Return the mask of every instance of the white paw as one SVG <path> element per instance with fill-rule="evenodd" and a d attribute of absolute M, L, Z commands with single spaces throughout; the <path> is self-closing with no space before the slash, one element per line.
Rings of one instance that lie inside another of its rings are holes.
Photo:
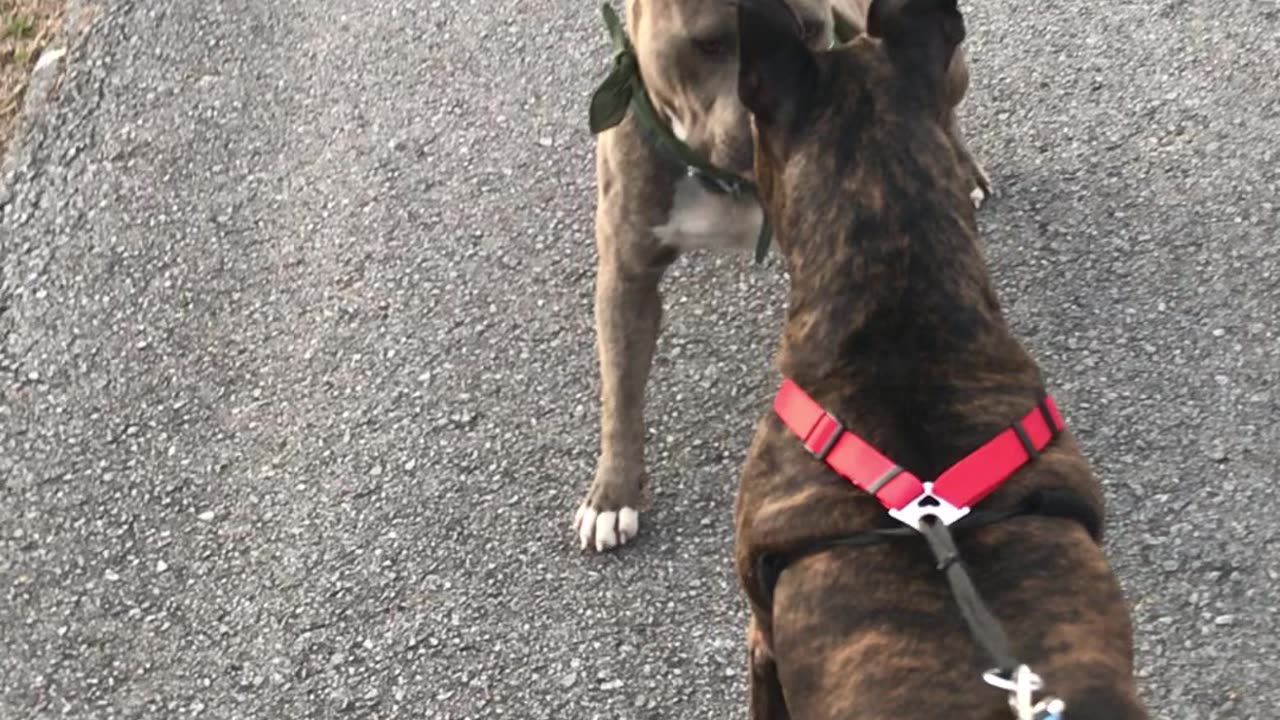
<path fill-rule="evenodd" d="M 987 199 L 987 195 L 981 188 L 975 187 L 969 194 L 975 208 L 975 209 L 980 208 L 983 202 Z"/>
<path fill-rule="evenodd" d="M 639 526 L 638 511 L 629 507 L 624 507 L 618 512 L 610 511 L 598 512 L 584 503 L 577 511 L 575 518 L 575 526 L 582 550 L 594 545 L 596 551 L 604 551 L 623 545 L 636 536 Z"/>

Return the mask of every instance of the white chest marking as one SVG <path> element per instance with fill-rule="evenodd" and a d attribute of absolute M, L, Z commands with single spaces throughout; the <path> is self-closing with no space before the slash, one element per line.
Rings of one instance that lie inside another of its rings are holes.
<path fill-rule="evenodd" d="M 687 141 L 688 137 L 688 134 L 682 123 L 672 114 L 670 124 L 672 131 L 676 138 L 682 142 Z"/>
<path fill-rule="evenodd" d="M 654 235 L 665 245 L 684 251 L 697 249 L 740 250 L 754 248 L 762 226 L 763 214 L 757 201 L 751 196 L 735 200 L 730 196 L 709 192 L 695 178 L 683 178 L 677 183 L 671 212 L 666 223 L 653 228 Z"/>

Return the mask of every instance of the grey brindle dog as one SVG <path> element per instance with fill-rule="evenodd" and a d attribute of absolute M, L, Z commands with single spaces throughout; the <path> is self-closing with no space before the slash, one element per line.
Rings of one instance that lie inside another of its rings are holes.
<path fill-rule="evenodd" d="M 645 459 L 645 392 L 660 326 L 662 308 L 659 287 L 664 271 L 683 252 L 696 249 L 747 249 L 759 242 L 764 215 L 751 194 L 715 192 L 689 172 L 690 166 L 660 151 L 654 131 L 630 112 L 597 136 L 597 259 L 595 314 L 601 381 L 601 442 L 595 476 L 576 513 L 575 528 L 582 547 L 603 551 L 623 545 L 637 534 L 647 478 Z M 625 0 L 626 29 L 648 106 L 663 130 L 720 172 L 752 180 L 752 140 L 748 114 L 737 96 L 738 50 L 735 5 L 727 0 Z M 992 193 L 986 173 L 969 153 L 959 131 L 955 109 L 967 91 L 969 80 L 964 50 L 958 46 L 951 58 L 942 90 L 943 124 L 972 183 L 971 199 L 978 205 Z M 834 44 L 838 18 L 856 31 L 863 27 L 871 0 L 789 0 L 805 30 L 805 41 L 818 50 Z"/>

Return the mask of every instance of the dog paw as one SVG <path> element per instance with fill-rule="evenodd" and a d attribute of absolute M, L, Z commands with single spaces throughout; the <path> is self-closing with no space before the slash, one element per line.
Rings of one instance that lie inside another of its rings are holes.
<path fill-rule="evenodd" d="M 599 553 L 622 546 L 636 537 L 639 527 L 639 510 L 642 506 L 647 478 L 642 465 L 638 467 L 634 465 L 606 461 L 601 464 L 589 489 L 575 513 L 573 529 L 582 550 L 592 548 Z"/>
<path fill-rule="evenodd" d="M 975 209 L 980 208 L 985 201 L 989 199 L 994 195 L 990 179 L 985 170 L 981 165 L 974 161 L 972 165 L 973 178 L 975 185 L 969 194 L 970 198 L 974 205 Z"/>
<path fill-rule="evenodd" d="M 582 549 L 593 547 L 598 553 L 624 545 L 636 536 L 639 528 L 639 512 L 632 507 L 624 506 L 617 510 L 606 510 L 593 508 L 589 502 L 583 502 L 576 512 L 574 526 Z"/>
<path fill-rule="evenodd" d="M 976 187 L 970 192 L 969 196 L 975 208 L 976 209 L 980 209 L 984 201 L 987 199 L 988 195 L 981 187 Z"/>

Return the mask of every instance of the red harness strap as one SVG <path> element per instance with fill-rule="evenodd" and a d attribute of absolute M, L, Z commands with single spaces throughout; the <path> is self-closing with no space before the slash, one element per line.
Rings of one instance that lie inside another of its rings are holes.
<path fill-rule="evenodd" d="M 946 470 L 934 482 L 924 482 L 886 457 L 857 435 L 847 429 L 789 378 L 784 380 L 774 400 L 774 410 L 811 453 L 857 487 L 875 496 L 895 518 L 918 530 L 924 515 L 934 515 L 947 526 L 967 514 L 972 506 L 987 496 L 1024 464 L 1034 460 L 1064 426 L 1063 420 L 1052 398 L 1046 396 L 1028 413 L 1005 430 Z"/>

